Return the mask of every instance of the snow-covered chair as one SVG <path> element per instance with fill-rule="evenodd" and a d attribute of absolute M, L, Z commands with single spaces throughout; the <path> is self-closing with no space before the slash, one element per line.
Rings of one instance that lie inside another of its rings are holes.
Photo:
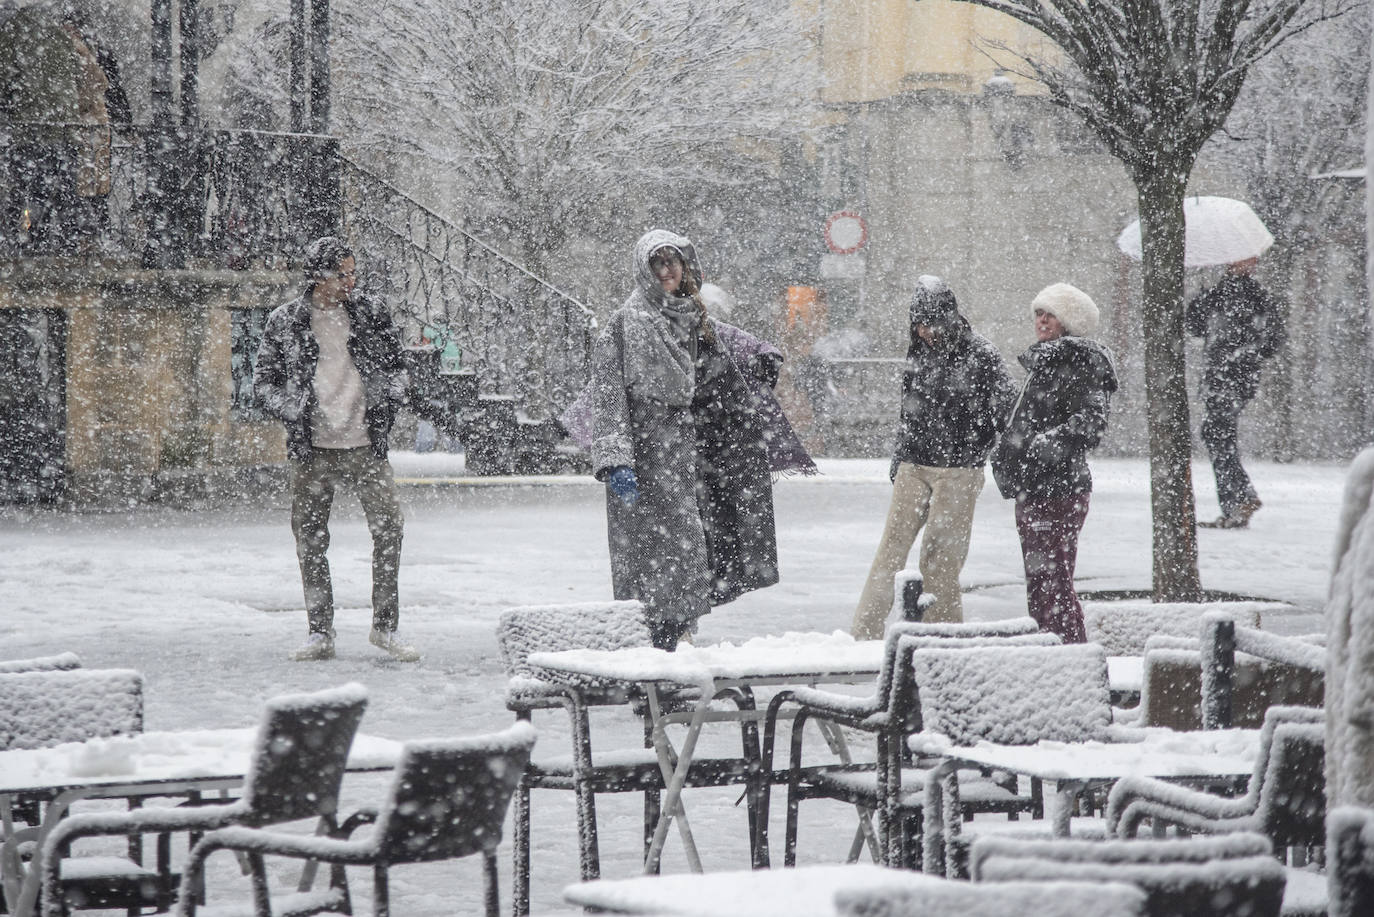
<path fill-rule="evenodd" d="M 143 677 L 138 671 L 126 669 L 76 669 L 35 670 L 0 674 L 0 750 L 45 748 L 60 744 L 141 732 L 143 727 Z"/>
<path fill-rule="evenodd" d="M 1192 917 L 1215 914 L 1279 917 L 1285 888 L 1285 870 L 1271 855 L 1269 842 L 1258 834 L 1238 834 L 1220 838 L 1139 841 L 1037 840 L 989 837 L 976 839 L 969 854 L 970 877 L 977 883 L 1040 881 L 1052 888 L 1064 881 L 1130 883 L 1145 891 L 1147 917 Z"/>
<path fill-rule="evenodd" d="M 171 833 L 194 834 L 234 824 L 257 826 L 317 817 L 331 824 L 336 814 L 339 791 L 352 741 L 367 702 L 366 688 L 355 683 L 308 694 L 283 695 L 268 700 L 240 798 L 229 803 L 188 806 L 144 806 L 125 812 L 76 813 L 56 823 L 43 842 L 42 911 L 44 917 L 62 917 L 76 902 L 69 894 L 69 880 L 78 872 L 88 872 L 70 855 L 73 843 L 87 836 L 128 836 L 132 843 L 145 835 L 158 834 L 157 907 L 167 909 L 178 878 L 169 872 Z"/>
<path fill-rule="evenodd" d="M 1030 745 L 1043 740 L 1073 743 L 1108 740 L 1112 716 L 1105 651 L 1097 644 L 1056 646 L 985 646 L 966 649 L 922 648 L 912 653 L 912 672 L 918 692 L 923 731 L 942 734 L 956 745 L 973 745 L 983 740 L 1006 745 Z M 979 835 L 1009 831 L 1048 837 L 1051 831 L 1039 822 L 1028 827 L 985 821 L 963 824 L 959 818 L 950 817 L 961 803 L 962 787 L 955 774 L 944 778 L 943 794 L 948 812 L 936 812 L 928 806 L 924 814 L 923 863 L 926 872 L 961 877 L 965 874 L 968 845 Z M 1076 834 L 1105 836 L 1106 828 L 1095 820 L 1074 819 Z"/>
<path fill-rule="evenodd" d="M 1331 810 L 1327 820 L 1327 866 L 1330 876 L 1331 897 L 1328 906 L 1329 917 L 1363 917 L 1374 912 L 1374 809 L 1352 806 L 1341 806 Z"/>
<path fill-rule="evenodd" d="M 1326 648 L 1311 637 L 1286 637 L 1239 625 L 1225 615 L 1213 612 L 1205 615 L 1201 625 L 1201 654 L 1202 723 L 1204 728 L 1225 728 L 1250 724 L 1261 719 L 1270 706 L 1296 706 L 1321 707 L 1324 703 Z M 1247 667 L 1256 663 L 1259 668 L 1247 671 Z"/>
<path fill-rule="evenodd" d="M 70 654 L 6 663 L 14 669 L 0 675 L 0 750 L 39 749 L 70 742 L 140 733 L 143 728 L 143 676 L 130 669 L 80 669 L 76 654 Z M 143 867 L 140 846 L 131 842 L 128 857 L 105 857 L 86 861 L 87 876 L 78 892 L 86 900 L 108 902 L 105 906 L 166 906 L 169 890 L 156 871 Z M 28 866 L 28 854 L 39 841 L 39 800 L 18 800 L 9 813 L 11 821 L 28 825 L 11 832 L 0 847 L 0 875 L 4 875 L 7 893 L 15 893 Z"/>
<path fill-rule="evenodd" d="M 571 754 L 531 761 L 517 790 L 513 820 L 514 865 L 512 884 L 515 917 L 528 914 L 530 871 L 530 798 L 532 789 L 570 790 L 576 792 L 581 874 L 583 882 L 600 876 L 595 800 L 596 793 L 643 792 L 646 847 L 658 818 L 663 779 L 645 718 L 642 746 L 635 749 L 593 750 L 590 710 L 596 707 L 623 708 L 639 700 L 628 686 L 587 677 L 559 675 L 557 682 L 527 661 L 530 653 L 582 649 L 610 650 L 652 646 L 642 604 L 638 600 L 515 607 L 501 613 L 496 637 L 508 677 L 506 705 L 520 719 L 529 721 L 537 710 L 565 710 L 570 720 Z M 687 780 L 688 787 L 748 784 L 758 771 L 757 723 L 748 720 L 743 727 L 744 755 L 740 758 L 694 758 Z M 751 698 L 734 691 L 730 701 L 752 706 Z M 751 834 L 758 830 L 755 806 L 749 812 Z"/>
<path fill-rule="evenodd" d="M 326 911 L 353 913 L 345 867 L 353 864 L 372 867 L 373 917 L 389 917 L 389 868 L 397 865 L 455 859 L 477 854 L 483 857 L 484 911 L 486 917 L 499 917 L 497 850 L 507 809 L 527 764 L 536 736 L 531 724 L 520 722 L 497 734 L 465 738 L 405 742 L 388 794 L 379 808 L 359 810 L 326 838 L 244 826 L 231 826 L 210 832 L 194 847 L 186 865 L 179 910 L 181 917 L 195 917 L 195 889 L 207 858 L 216 850 L 236 851 L 246 855 L 252 877 L 254 917 L 270 917 L 274 912 L 299 917 Z M 329 888 L 318 892 L 296 892 L 274 899 L 270 895 L 265 860 L 270 855 L 332 864 Z M 350 836 L 363 825 L 372 825 L 357 836 Z"/>
<path fill-rule="evenodd" d="M 976 884 L 960 881 L 933 881 L 927 885 L 900 888 L 850 889 L 835 894 L 835 909 L 838 917 L 1022 917 L 1029 915 L 1070 915 L 1074 917 L 1147 917 L 1148 896 L 1139 887 L 1123 882 L 1062 881 L 1053 884 L 1015 881 Z"/>
<path fill-rule="evenodd" d="M 1134 837 L 1145 819 L 1150 819 L 1157 837 L 1170 825 L 1195 834 L 1258 833 L 1267 837 L 1277 852 L 1292 847 L 1320 847 L 1325 841 L 1325 719 L 1323 710 L 1303 707 L 1273 707 L 1268 710 L 1260 736 L 1259 752 L 1246 794 L 1232 798 L 1214 795 L 1152 778 L 1128 777 L 1117 782 L 1108 795 L 1107 824 L 1112 833 L 1123 838 Z"/>
<path fill-rule="evenodd" d="M 81 658 L 74 652 L 66 652 L 49 656 L 17 659 L 0 661 L 0 674 L 7 674 L 40 671 L 67 671 L 81 668 Z"/>
<path fill-rule="evenodd" d="M 1258 601 L 1198 603 L 1154 603 L 1147 600 L 1113 602 L 1083 601 L 1084 622 L 1088 641 L 1102 645 L 1108 656 L 1138 656 L 1144 654 L 1146 641 L 1153 636 L 1160 635 L 1197 639 L 1204 613 L 1221 611 L 1243 625 L 1257 628 L 1261 626 L 1262 614 L 1291 610 L 1292 606 L 1285 603 Z"/>
<path fill-rule="evenodd" d="M 816 688 L 797 688 L 778 692 L 771 700 L 765 718 L 763 754 L 765 770 L 788 786 L 784 865 L 794 865 L 800 802 L 807 798 L 824 798 L 842 801 L 878 815 L 879 861 L 894 866 L 904 858 L 898 842 L 905 832 L 896 832 L 891 821 L 897 814 L 891 802 L 903 798 L 902 785 L 921 787 L 924 773 L 908 766 L 904 738 L 920 727 L 909 663 L 911 652 L 922 646 L 976 646 L 1005 641 L 1045 645 L 1059 643 L 1057 636 L 1038 633 L 1038 625 L 1028 617 L 993 622 L 955 623 L 894 622 L 886 630 L 882 665 L 871 696 L 854 696 Z M 807 767 L 804 763 L 805 724 L 814 718 L 876 736 L 875 761 Z M 987 781 L 983 793 L 970 792 L 967 802 L 970 811 L 1020 812 L 1034 807 L 1034 802 Z M 796 705 L 790 732 L 791 744 L 787 770 L 779 774 L 773 768 L 777 722 L 786 704 Z M 919 817 L 919 799 L 908 798 L 902 817 Z M 851 850 L 850 861 L 858 859 L 858 845 Z M 765 813 L 770 792 L 765 791 Z"/>

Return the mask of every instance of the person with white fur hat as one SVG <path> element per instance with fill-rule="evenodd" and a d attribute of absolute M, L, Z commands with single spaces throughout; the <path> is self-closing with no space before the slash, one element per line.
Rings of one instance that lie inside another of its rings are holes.
<path fill-rule="evenodd" d="M 1037 340 L 1018 359 L 1029 374 L 991 460 L 995 480 L 1003 497 L 1016 500 L 1015 514 L 1022 547 L 1029 613 L 1044 631 L 1059 634 L 1066 643 L 1086 641 L 1083 614 L 1073 583 L 1078 537 L 1087 515 L 1092 481 L 1085 454 L 1097 446 L 1107 425 L 1110 397 L 1118 385 L 1109 349 L 1092 339 L 1099 322 L 1099 310 L 1087 294 L 1068 283 L 1054 283 L 1039 292 L 1030 305 Z"/>

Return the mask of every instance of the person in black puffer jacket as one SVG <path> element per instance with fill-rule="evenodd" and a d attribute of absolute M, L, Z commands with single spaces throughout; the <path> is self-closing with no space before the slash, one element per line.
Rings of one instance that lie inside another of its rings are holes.
<path fill-rule="evenodd" d="M 1205 408 L 1200 432 L 1211 457 L 1222 515 L 1216 520 L 1199 524 L 1211 528 L 1245 528 L 1262 503 L 1239 457 L 1237 425 L 1240 413 L 1258 391 L 1262 361 L 1277 354 L 1285 338 L 1282 316 L 1276 303 L 1251 275 L 1257 259 L 1252 258 L 1230 265 L 1223 280 L 1187 304 L 1184 323 L 1189 334 L 1205 338 L 1201 392 Z"/>
<path fill-rule="evenodd" d="M 968 551 L 975 501 L 984 484 L 984 464 L 1016 393 L 1002 355 L 959 314 L 954 294 L 942 279 L 927 275 L 920 277 L 910 305 L 910 339 L 892 472 L 894 488 L 885 528 L 854 617 L 852 633 L 860 639 L 880 639 L 894 598 L 894 574 L 904 566 L 917 534 L 925 528 L 919 562 L 925 589 L 936 601 L 924 614 L 927 621 L 962 621 L 960 573 Z"/>
<path fill-rule="evenodd" d="M 992 471 L 1002 497 L 1016 500 L 1015 515 L 1023 553 L 1029 613 L 1044 631 L 1059 634 L 1066 643 L 1086 641 L 1082 610 L 1073 583 L 1078 537 L 1087 515 L 1092 481 L 1085 454 L 1097 446 L 1108 422 L 1110 396 L 1118 385 L 1109 350 L 1090 338 L 1098 326 L 1098 309 L 1089 296 L 1069 284 L 1056 283 L 1039 292 L 1031 304 L 1037 341 L 1018 358 L 1029 374 L 1006 427 L 992 456 Z"/>

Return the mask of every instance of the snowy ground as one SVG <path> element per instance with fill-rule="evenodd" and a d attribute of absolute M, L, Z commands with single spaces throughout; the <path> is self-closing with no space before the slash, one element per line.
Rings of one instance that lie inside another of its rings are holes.
<path fill-rule="evenodd" d="M 0 659 L 75 650 L 89 666 L 128 666 L 146 673 L 147 729 L 247 726 L 256 722 L 264 698 L 360 680 L 371 692 L 363 731 L 398 739 L 492 731 L 509 723 L 493 629 L 501 609 L 518 604 L 606 599 L 610 594 L 602 488 L 588 478 L 473 486 L 434 481 L 456 471 L 450 457 L 401 454 L 394 458 L 407 517 L 402 576 L 402 632 L 426 651 L 418 665 L 391 664 L 367 644 L 370 543 L 355 502 L 344 499 L 333 532 L 339 659 L 307 665 L 286 660 L 306 632 L 286 504 L 272 499 L 198 512 L 142 507 L 119 513 L 73 514 L 23 510 L 0 512 Z M 820 478 L 782 480 L 775 490 L 782 583 L 718 610 L 703 622 L 698 643 L 795 630 L 846 630 L 885 516 L 889 493 L 886 461 L 824 461 Z M 1204 587 L 1292 602 L 1300 611 L 1265 627 L 1288 633 L 1319 631 L 1344 468 L 1256 463 L 1251 472 L 1265 503 L 1248 530 L 1199 532 Z M 1079 554 L 1079 589 L 1138 589 L 1150 587 L 1148 469 L 1143 460 L 1100 460 L 1092 463 L 1097 483 Z M 970 557 L 965 570 L 966 617 L 985 620 L 1025 614 L 1020 559 L 1011 510 L 989 482 L 979 502 Z M 559 889 L 578 878 L 573 812 L 568 793 L 542 792 L 534 798 L 534 913 L 563 909 Z M 403 867 L 392 880 L 396 911 L 415 915 L 480 913 L 476 863 Z M 709 869 L 747 866 L 745 815 L 734 790 L 698 790 L 686 800 Z M 598 798 L 604 876 L 633 876 L 639 852 L 639 797 Z M 840 859 L 854 822 L 843 808 L 820 802 L 804 806 L 800 858 L 810 863 Z M 383 778 L 365 775 L 345 781 L 346 802 L 360 804 L 380 795 Z M 1210 469 L 1201 463 L 1193 471 L 1201 517 L 1217 514 Z M 222 860 L 213 889 L 245 891 Z M 665 872 L 684 869 L 675 837 L 665 855 Z M 565 734 L 547 729 L 543 751 L 565 747 Z M 356 903 L 366 911 L 367 876 L 355 878 Z M 616 727 L 631 742 L 639 730 L 624 714 Z M 781 838 L 781 813 L 775 811 L 774 838 Z"/>

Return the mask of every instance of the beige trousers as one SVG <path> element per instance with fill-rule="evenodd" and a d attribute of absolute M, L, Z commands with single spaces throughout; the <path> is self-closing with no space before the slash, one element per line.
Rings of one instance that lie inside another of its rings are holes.
<path fill-rule="evenodd" d="M 854 617 L 852 635 L 858 639 L 882 639 L 887 615 L 893 610 L 895 573 L 904 568 L 917 535 L 924 529 L 919 561 L 924 591 L 937 597 L 923 618 L 930 622 L 962 622 L 962 602 L 959 575 L 968 553 L 975 502 L 984 485 L 984 468 L 942 468 L 902 463 L 898 464 L 891 503 L 882 537 Z"/>

